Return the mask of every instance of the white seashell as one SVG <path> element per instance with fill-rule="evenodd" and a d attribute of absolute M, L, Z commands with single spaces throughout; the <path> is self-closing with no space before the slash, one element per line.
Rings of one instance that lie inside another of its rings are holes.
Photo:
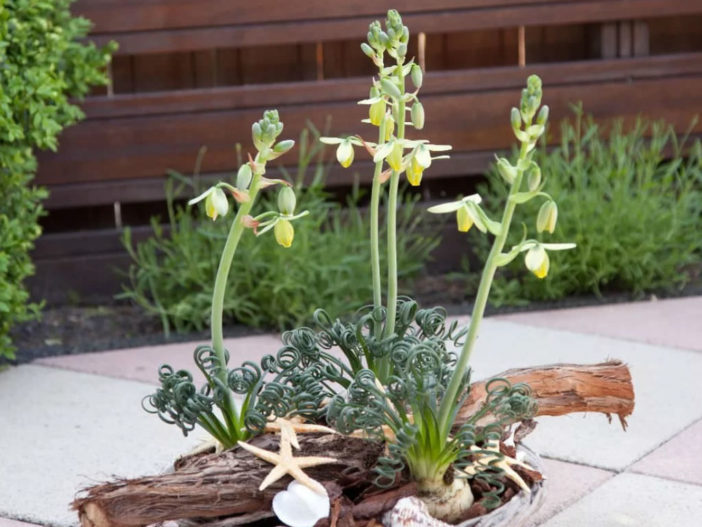
<path fill-rule="evenodd" d="M 315 492 L 295 480 L 293 480 L 288 486 L 287 490 L 277 493 L 274 497 L 272 503 L 272 508 L 279 520 L 290 527 L 313 527 L 318 520 L 329 516 L 330 510 L 330 501 L 327 495 L 322 495 Z"/>
<path fill-rule="evenodd" d="M 399 500 L 391 511 L 386 514 L 383 519 L 383 524 L 387 527 L 453 527 L 448 524 L 433 517 L 429 514 L 426 505 L 419 499 L 415 497 L 407 497 Z"/>

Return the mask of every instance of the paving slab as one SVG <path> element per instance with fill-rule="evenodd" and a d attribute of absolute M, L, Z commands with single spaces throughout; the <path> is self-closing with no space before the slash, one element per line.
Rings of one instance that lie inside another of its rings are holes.
<path fill-rule="evenodd" d="M 629 471 L 656 476 L 702 485 L 702 420 L 694 424 L 648 455 L 631 467 Z"/>
<path fill-rule="evenodd" d="M 143 383 L 109 378 L 34 365 L 25 365 L 0 372 L 0 431 L 0 451 L 2 455 L 0 466 L 0 516 L 17 518 L 46 525 L 77 525 L 77 516 L 67 508 L 78 490 L 88 485 L 118 476 L 132 477 L 166 470 L 177 456 L 196 445 L 196 438 L 184 439 L 178 429 L 141 410 L 140 400 L 152 390 L 151 386 Z"/>
<path fill-rule="evenodd" d="M 6 518 L 0 518 L 0 527 L 36 527 L 38 524 L 32 524 L 17 520 Z"/>
<path fill-rule="evenodd" d="M 699 525 L 702 517 L 702 487 L 648 476 L 624 473 L 614 477 L 573 505 L 546 522 L 542 527 L 613 527 L 632 526 L 663 527 L 680 526 L 691 527 Z"/>
<path fill-rule="evenodd" d="M 546 479 L 545 484 L 545 499 L 543 505 L 524 527 L 537 527 L 584 496 L 595 488 L 614 476 L 614 473 L 581 465 L 549 459 L 542 459 Z"/>
<path fill-rule="evenodd" d="M 606 305 L 504 315 L 494 317 L 502 320 L 537 326 L 605 336 L 648 343 L 661 346 L 702 351 L 702 296 Z"/>
<path fill-rule="evenodd" d="M 536 430 L 528 439 L 529 446 L 545 456 L 617 471 L 624 469 L 702 417 L 699 381 L 702 376 L 702 354 L 694 351 L 672 349 L 592 335 L 587 335 L 513 323 L 502 320 L 485 319 L 472 359 L 476 374 L 473 378 L 484 378 L 512 368 L 534 366 L 560 362 L 589 364 L 616 358 L 630 365 L 636 394 L 636 407 L 629 421 L 628 432 L 623 432 L 616 419 L 610 424 L 602 414 L 574 414 L 558 417 L 542 417 Z"/>
<path fill-rule="evenodd" d="M 189 369 L 198 381 L 204 380 L 193 362 L 193 352 L 197 346 L 210 343 L 206 341 L 198 341 L 128 349 L 51 357 L 36 360 L 33 364 L 38 364 L 110 377 L 136 380 L 153 384 L 157 382 L 157 370 L 160 365 L 166 363 L 171 365 L 176 369 Z M 256 335 L 244 337 L 225 339 L 225 347 L 231 352 L 231 363 L 240 363 L 247 359 L 259 362 L 264 355 L 276 353 L 281 346 L 280 336 L 274 335 Z"/>

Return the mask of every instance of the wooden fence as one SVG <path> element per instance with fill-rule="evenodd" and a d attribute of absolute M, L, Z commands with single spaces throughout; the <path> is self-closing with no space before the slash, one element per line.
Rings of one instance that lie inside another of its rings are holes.
<path fill-rule="evenodd" d="M 286 136 L 296 137 L 308 119 L 319 126 L 330 118 L 332 134 L 364 132 L 364 108 L 354 104 L 366 95 L 373 67 L 358 47 L 370 21 L 383 17 L 387 8 L 397 7 L 414 35 L 424 32 L 426 73 L 422 99 L 429 120 L 420 136 L 455 146 L 451 160 L 434 164 L 426 176 L 432 189 L 458 177 L 481 174 L 495 151 L 509 147 L 512 139 L 507 119 L 528 73 L 541 75 L 554 121 L 569 115 L 569 104 L 582 100 L 586 111 L 601 119 L 646 115 L 666 119 L 683 130 L 702 106 L 702 0 L 449 0 L 389 2 L 382 0 L 307 0 L 302 2 L 211 0 L 77 0 L 74 10 L 95 22 L 92 39 L 99 44 L 114 39 L 121 46 L 111 65 L 112 86 L 82 103 L 88 119 L 62 134 L 59 154 L 41 154 L 38 181 L 51 190 L 44 232 L 34 254 L 39 274 L 30 282 L 35 295 L 58 301 L 70 290 L 85 300 L 112 295 L 118 286 L 109 269 L 128 260 L 118 240 L 121 224 L 133 224 L 137 237 L 148 235 L 146 217 L 161 206 L 166 168 L 190 173 L 199 147 L 208 146 L 202 172 L 209 174 L 228 173 L 235 169 L 234 143 L 250 144 L 250 125 L 264 109 L 277 107 L 286 126 Z M 329 184 L 350 185 L 353 172 L 334 169 Z M 366 183 L 370 176 L 369 164 L 357 163 L 359 176 Z M 417 55 L 417 39 L 412 37 L 409 55 Z"/>

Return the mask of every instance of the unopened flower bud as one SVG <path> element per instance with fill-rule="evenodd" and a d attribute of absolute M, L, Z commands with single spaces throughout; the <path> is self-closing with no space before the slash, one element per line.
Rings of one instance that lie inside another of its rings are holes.
<path fill-rule="evenodd" d="M 468 232 L 474 223 L 466 206 L 464 205 L 457 210 L 457 227 L 460 232 Z"/>
<path fill-rule="evenodd" d="M 397 46 L 397 55 L 400 57 L 405 57 L 407 53 L 407 44 L 403 42 Z"/>
<path fill-rule="evenodd" d="M 541 125 L 545 125 L 548 119 L 549 113 L 549 107 L 547 105 L 543 105 L 545 106 L 542 106 L 538 113 L 536 120 L 537 124 Z"/>
<path fill-rule="evenodd" d="M 508 160 L 504 157 L 498 159 L 497 164 L 497 169 L 501 176 L 507 183 L 511 185 L 514 181 L 517 174 L 517 168 L 510 164 Z"/>
<path fill-rule="evenodd" d="M 293 140 L 284 140 L 279 142 L 275 145 L 273 149 L 275 153 L 281 155 L 287 152 L 294 147 L 295 141 Z"/>
<path fill-rule="evenodd" d="M 396 99 L 401 99 L 402 95 L 398 87 L 393 81 L 388 78 L 381 78 L 381 86 L 384 93 Z"/>
<path fill-rule="evenodd" d="M 212 220 L 216 220 L 218 216 L 226 216 L 229 209 L 229 204 L 226 196 L 222 188 L 216 187 L 207 196 L 205 203 L 206 213 Z"/>
<path fill-rule="evenodd" d="M 294 237 L 294 228 L 291 222 L 285 219 L 279 219 L 276 223 L 274 227 L 274 235 L 276 240 L 278 244 L 288 249 L 292 244 Z"/>
<path fill-rule="evenodd" d="M 411 112 L 411 118 L 413 126 L 418 130 L 424 128 L 425 118 L 425 114 L 423 106 L 418 100 L 412 105 Z"/>
<path fill-rule="evenodd" d="M 515 131 L 521 129 L 522 122 L 521 117 L 519 110 L 514 106 L 511 110 L 510 116 L 511 126 Z"/>
<path fill-rule="evenodd" d="M 294 190 L 288 186 L 282 186 L 278 194 L 277 203 L 279 211 L 283 214 L 289 216 L 293 214 L 296 206 L 296 198 Z"/>
<path fill-rule="evenodd" d="M 558 211 L 556 203 L 552 200 L 548 200 L 542 204 L 537 216 L 536 227 L 538 232 L 548 231 L 549 233 L 553 233 L 555 229 L 557 221 Z"/>
<path fill-rule="evenodd" d="M 413 84 L 417 89 L 421 88 L 423 81 L 423 73 L 421 67 L 416 63 L 412 65 L 410 72 L 411 78 Z"/>
<path fill-rule="evenodd" d="M 533 163 L 528 169 L 527 174 L 527 183 L 529 191 L 533 191 L 537 190 L 541 182 L 541 169 L 537 164 Z"/>
<path fill-rule="evenodd" d="M 337 148 L 336 152 L 336 156 L 338 161 L 342 167 L 347 168 L 351 165 L 354 159 L 354 150 L 353 146 L 349 140 L 346 140 L 341 142 Z"/>
<path fill-rule="evenodd" d="M 380 126 L 382 120 L 385 114 L 385 107 L 386 105 L 385 100 L 381 99 L 370 106 L 369 113 L 369 118 L 371 123 L 376 126 Z"/>
<path fill-rule="evenodd" d="M 241 190 L 246 190 L 249 186 L 252 179 L 252 171 L 250 165 L 247 163 L 240 167 L 237 174 L 236 183 L 236 187 Z"/>
<path fill-rule="evenodd" d="M 361 48 L 364 54 L 371 58 L 371 59 L 375 57 L 375 53 L 372 48 L 371 46 L 366 43 L 361 43 Z"/>
<path fill-rule="evenodd" d="M 252 136 L 253 142 L 255 146 L 259 151 L 265 148 L 262 138 L 263 133 L 261 126 L 258 121 L 252 124 Z"/>

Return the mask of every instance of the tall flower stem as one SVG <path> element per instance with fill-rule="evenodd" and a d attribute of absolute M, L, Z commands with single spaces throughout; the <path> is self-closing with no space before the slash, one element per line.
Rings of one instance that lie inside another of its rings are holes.
<path fill-rule="evenodd" d="M 223 310 L 227 281 L 234 256 L 245 227 L 242 219 L 249 214 L 259 191 L 262 172 L 258 168 L 254 173 L 249 190 L 249 199 L 240 205 L 231 226 L 219 264 L 216 276 L 212 301 L 211 328 L 212 345 L 216 355 L 219 367 L 216 372 L 216 376 L 223 386 L 227 386 L 227 367 L 223 338 Z M 229 436 L 235 445 L 242 434 L 232 391 L 224 388 L 224 396 L 222 409 Z M 260 156 L 257 156 L 254 165 L 258 166 Z"/>
<path fill-rule="evenodd" d="M 382 306 L 380 258 L 379 243 L 379 218 L 380 196 L 382 188 L 380 178 L 382 172 L 383 160 L 379 160 L 375 165 L 375 170 L 372 184 L 370 217 L 371 229 L 370 235 L 371 247 L 371 261 L 372 273 L 373 295 L 373 303 L 375 308 Z M 386 124 L 386 119 L 383 118 L 379 127 L 378 147 L 385 142 Z"/>
<path fill-rule="evenodd" d="M 398 287 L 397 264 L 397 223 L 396 219 L 397 213 L 397 202 L 400 172 L 393 169 L 390 180 L 387 216 L 387 287 L 387 316 L 384 334 L 387 337 L 391 336 L 395 330 Z M 397 101 L 397 140 L 403 142 L 405 135 L 405 103 L 404 99 L 405 85 L 402 64 L 398 63 L 396 69 L 400 92 L 402 96 Z"/>
<path fill-rule="evenodd" d="M 482 274 L 471 317 L 465 342 L 455 367 L 445 395 L 442 400 L 439 415 L 439 431 L 447 431 L 451 426 L 459 388 L 464 375 L 478 335 L 479 327 L 483 318 L 489 294 L 497 267 L 497 258 L 501 253 L 506 242 L 516 204 L 512 197 L 520 188 L 524 171 L 520 168 L 528 153 L 528 144 L 524 141 L 520 150 L 518 169 L 510 190 L 501 221 L 499 234 L 495 237 Z"/>

